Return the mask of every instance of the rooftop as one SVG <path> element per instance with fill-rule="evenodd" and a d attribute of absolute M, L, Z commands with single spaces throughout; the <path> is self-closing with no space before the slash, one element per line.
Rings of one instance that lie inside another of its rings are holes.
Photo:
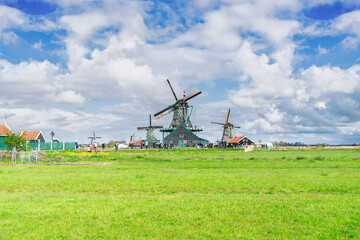
<path fill-rule="evenodd" d="M 5 125 L 0 125 L 0 136 L 7 136 L 11 134 L 12 134 L 11 130 Z"/>

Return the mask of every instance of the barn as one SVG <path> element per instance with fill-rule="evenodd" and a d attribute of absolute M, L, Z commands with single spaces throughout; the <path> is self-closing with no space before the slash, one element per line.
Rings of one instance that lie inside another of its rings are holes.
<path fill-rule="evenodd" d="M 181 125 L 176 128 L 169 134 L 163 139 L 164 147 L 172 147 L 170 146 L 177 147 L 195 147 L 200 144 L 204 145 L 209 141 L 207 140 L 199 137 L 188 129 L 182 125 Z"/>

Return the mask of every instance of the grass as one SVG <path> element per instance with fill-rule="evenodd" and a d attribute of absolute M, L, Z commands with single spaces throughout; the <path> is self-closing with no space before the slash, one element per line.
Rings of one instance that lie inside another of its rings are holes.
<path fill-rule="evenodd" d="M 102 165 L 10 165 L 0 166 L 0 239 L 178 239 L 360 239 L 360 150 L 290 150 L 245 152 L 229 149 L 187 149 L 185 150 L 163 150 L 103 152 L 96 153 L 78 152 L 52 152 L 41 158 L 40 163 L 94 163 L 105 162 L 110 164 Z"/>

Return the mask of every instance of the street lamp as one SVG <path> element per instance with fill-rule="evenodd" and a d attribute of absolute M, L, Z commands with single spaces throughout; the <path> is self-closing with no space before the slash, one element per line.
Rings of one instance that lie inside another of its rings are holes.
<path fill-rule="evenodd" d="M 52 130 L 50 134 L 51 136 L 51 152 L 53 149 L 53 138 L 55 134 Z"/>

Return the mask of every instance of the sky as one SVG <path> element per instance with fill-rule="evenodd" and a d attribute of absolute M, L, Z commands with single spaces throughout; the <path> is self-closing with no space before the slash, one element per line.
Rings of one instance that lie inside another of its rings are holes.
<path fill-rule="evenodd" d="M 4 123 L 6 115 L 8 126 L 14 131 L 42 131 L 49 142 L 51 130 L 59 140 L 87 143 L 94 130 L 102 143 L 111 140 L 124 140 L 128 142 L 132 133 L 145 138 L 145 132 L 137 131 L 137 127 L 148 126 L 149 114 L 153 114 L 176 102 L 165 80 L 170 79 L 178 98 L 199 88 L 203 93 L 188 102 L 194 107 L 191 119 L 193 124 L 205 130 L 198 135 L 213 142 L 222 137 L 221 125 L 211 125 L 211 121 L 224 122 L 227 110 L 231 109 L 229 121 L 242 128 L 235 131 L 237 136 L 245 135 L 254 141 L 271 142 L 275 141 L 340 144 L 360 143 L 360 2 L 353 0 L 336 1 L 330 0 L 199 0 L 180 1 L 150 0 L 144 1 L 98 0 L 0 0 L 0 124 Z M 172 118 L 171 114 L 152 122 L 157 125 L 169 126 Z"/>

